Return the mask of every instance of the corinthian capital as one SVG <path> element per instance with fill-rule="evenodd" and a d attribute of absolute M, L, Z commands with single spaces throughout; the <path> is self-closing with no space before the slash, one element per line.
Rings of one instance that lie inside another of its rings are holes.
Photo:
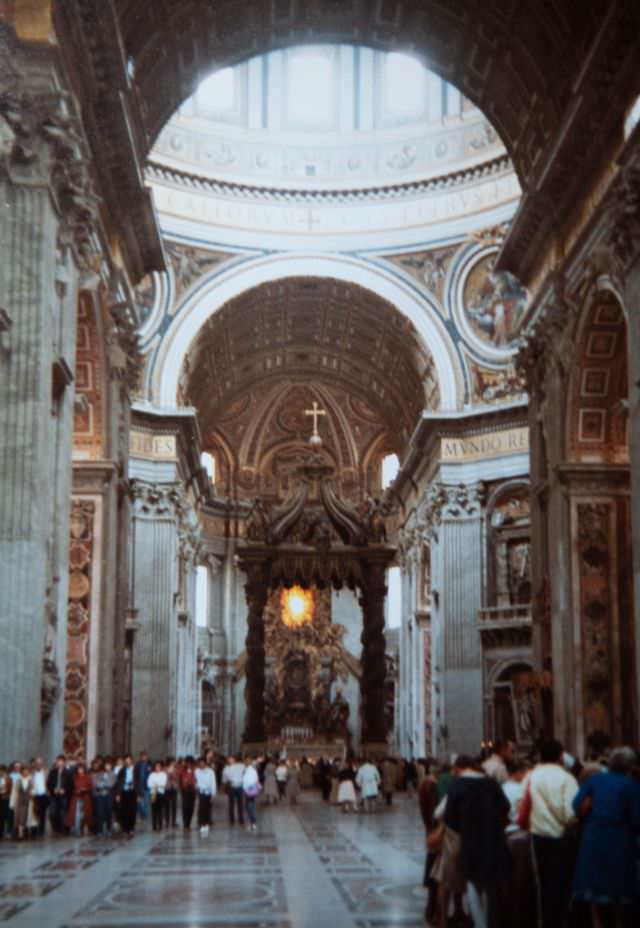
<path fill-rule="evenodd" d="M 443 505 L 442 510 L 443 517 L 449 519 L 476 517 L 481 514 L 486 494 L 484 484 L 480 482 L 472 485 L 461 484 L 454 486 L 442 486 L 442 490 L 446 493 L 446 500 Z"/>
<path fill-rule="evenodd" d="M 94 228 L 97 214 L 97 198 L 94 194 L 88 168 L 89 163 L 88 148 L 82 134 L 80 121 L 73 110 L 70 96 L 62 90 L 40 89 L 22 89 L 15 78 L 11 86 L 0 86 L 0 116 L 4 121 L 9 138 L 0 161 L 0 167 L 13 185 L 49 188 L 61 220 L 60 240 L 73 249 L 78 265 L 83 268 L 88 267 L 97 251 Z"/>

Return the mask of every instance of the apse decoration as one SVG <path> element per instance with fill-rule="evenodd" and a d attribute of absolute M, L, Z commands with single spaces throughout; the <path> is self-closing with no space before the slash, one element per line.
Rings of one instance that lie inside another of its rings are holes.
<path fill-rule="evenodd" d="M 527 305 L 527 293 L 514 276 L 507 272 L 494 271 L 495 260 L 499 249 L 497 245 L 473 247 L 465 253 L 465 259 L 459 268 L 455 285 L 455 315 L 461 334 L 470 347 L 482 356 L 496 360 L 506 360 L 512 352 L 518 329 Z"/>

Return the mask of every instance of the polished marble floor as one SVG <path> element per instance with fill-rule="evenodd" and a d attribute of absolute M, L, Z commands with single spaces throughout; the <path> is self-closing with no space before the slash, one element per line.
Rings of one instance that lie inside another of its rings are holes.
<path fill-rule="evenodd" d="M 0 842 L 0 926 L 27 928 L 175 928 L 367 928 L 422 928 L 425 894 L 421 884 L 424 854 L 424 834 L 416 802 L 401 795 L 392 806 L 370 814 L 345 814 L 322 803 L 316 794 L 304 794 L 299 806 L 261 808 L 257 834 L 227 825 L 224 797 L 215 802 L 213 830 L 203 839 L 196 830 L 153 833 L 145 829 L 131 841 L 116 839 L 104 842 L 92 837 L 24 843 Z"/>

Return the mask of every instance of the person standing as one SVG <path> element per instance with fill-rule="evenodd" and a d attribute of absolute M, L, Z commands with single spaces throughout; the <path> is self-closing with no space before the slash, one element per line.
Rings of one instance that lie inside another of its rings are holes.
<path fill-rule="evenodd" d="M 45 833 L 46 816 L 49 800 L 47 788 L 47 777 L 44 768 L 43 759 L 39 756 L 35 761 L 33 768 L 32 779 L 32 792 L 34 812 L 35 818 L 37 822 L 36 831 L 38 837 L 43 837 Z"/>
<path fill-rule="evenodd" d="M 382 790 L 387 805 L 389 808 L 392 804 L 393 793 L 395 788 L 397 768 L 395 763 L 390 757 L 386 757 L 382 763 Z"/>
<path fill-rule="evenodd" d="M 435 820 L 435 810 L 438 804 L 437 793 L 437 780 L 429 770 L 422 782 L 418 791 L 418 801 L 425 832 L 427 849 L 423 881 L 423 885 L 428 891 L 427 905 L 425 911 L 425 921 L 429 923 L 435 919 L 437 902 L 438 886 L 437 882 L 431 877 L 430 872 L 437 850 L 432 851 L 428 849 L 430 835 L 439 827 Z"/>
<path fill-rule="evenodd" d="M 301 791 L 300 778 L 300 767 L 296 761 L 290 761 L 288 765 L 288 770 L 286 788 L 286 795 L 289 805 L 296 805 Z"/>
<path fill-rule="evenodd" d="M 66 832 L 66 818 L 69 800 L 73 787 L 73 776 L 67 766 L 65 754 L 59 754 L 54 765 L 49 772 L 47 779 L 47 787 L 50 799 L 49 809 L 50 821 L 54 834 L 61 835 Z"/>
<path fill-rule="evenodd" d="M 472 760 L 468 759 L 464 763 L 459 758 L 456 764 L 460 771 L 447 795 L 444 819 L 446 826 L 460 836 L 460 863 L 472 916 L 474 928 L 498 928 L 499 885 L 507 870 L 507 854 L 504 830 L 510 809 L 509 802 L 497 782 L 480 769 L 476 769 Z"/>
<path fill-rule="evenodd" d="M 164 806 L 165 822 L 166 827 L 176 828 L 177 824 L 177 799 L 179 787 L 179 773 L 174 757 L 167 758 L 166 769 L 167 781 Z"/>
<path fill-rule="evenodd" d="M 278 796 L 280 800 L 284 798 L 285 794 L 288 771 L 286 760 L 281 758 L 276 768 L 275 773 L 278 791 Z"/>
<path fill-rule="evenodd" d="M 339 771 L 337 777 L 339 784 L 337 794 L 337 802 L 341 807 L 344 814 L 350 811 L 355 812 L 357 801 L 355 789 L 355 784 L 356 774 L 351 762 L 346 762 Z"/>
<path fill-rule="evenodd" d="M 631 777 L 636 760 L 635 751 L 627 746 L 612 751 L 609 760 L 608 771 L 592 775 L 581 786 L 573 801 L 573 809 L 583 824 L 573 887 L 574 897 L 591 905 L 593 928 L 602 928 L 606 924 L 624 925 L 624 911 L 629 911 L 637 892 L 635 868 L 640 829 L 640 784 Z M 614 919 L 607 917 L 609 912 Z"/>
<path fill-rule="evenodd" d="M 261 789 L 258 773 L 251 757 L 246 755 L 242 784 L 245 800 L 245 806 L 249 823 L 246 829 L 253 832 L 257 832 L 256 807 L 256 801 Z"/>
<path fill-rule="evenodd" d="M 229 756 L 227 763 L 223 770 L 222 777 L 222 783 L 226 787 L 228 796 L 228 812 L 230 825 L 235 825 L 236 813 L 237 810 L 238 823 L 244 826 L 244 799 L 243 784 L 244 764 L 233 756 Z"/>
<path fill-rule="evenodd" d="M 114 795 L 116 784 L 116 776 L 111 759 L 107 758 L 101 765 L 101 769 L 96 772 L 93 777 L 94 813 L 94 821 L 97 837 L 110 837 L 112 832 Z"/>
<path fill-rule="evenodd" d="M 161 761 L 156 761 L 150 774 L 147 783 L 150 794 L 150 799 L 152 819 L 152 829 L 159 832 L 163 828 L 165 809 L 165 796 L 167 785 L 167 774 Z"/>
<path fill-rule="evenodd" d="M 35 818 L 33 814 L 31 788 L 32 784 L 31 775 L 31 769 L 28 764 L 21 765 L 17 764 L 17 775 L 13 780 L 13 787 L 10 802 L 14 812 L 15 831 L 18 839 L 22 841 L 27 835 L 29 830 L 35 823 Z"/>
<path fill-rule="evenodd" d="M 195 771 L 196 789 L 198 797 L 198 824 L 200 831 L 200 835 L 204 837 L 208 835 L 211 823 L 212 801 L 212 797 L 216 795 L 217 787 L 215 773 L 213 769 L 207 765 L 205 758 L 202 757 Z"/>
<path fill-rule="evenodd" d="M 195 806 L 197 784 L 195 774 L 195 759 L 191 756 L 187 756 L 182 766 L 180 774 L 181 807 L 183 828 L 188 831 L 190 828 Z"/>
<path fill-rule="evenodd" d="M 147 752 L 143 750 L 140 753 L 139 760 L 135 763 L 137 797 L 138 801 L 138 808 L 141 817 L 145 822 L 148 818 L 150 813 L 150 791 L 148 787 L 148 778 L 153 769 Z"/>
<path fill-rule="evenodd" d="M 264 799 L 267 804 L 276 804 L 278 801 L 278 790 L 276 778 L 276 766 L 271 757 L 267 757 L 264 769 Z"/>
<path fill-rule="evenodd" d="M 531 832 L 532 854 L 540 915 L 541 928 L 562 928 L 566 925 L 571 887 L 572 850 L 567 834 L 567 828 L 574 819 L 573 801 L 578 791 L 577 780 L 563 767 L 563 747 L 558 741 L 552 740 L 542 744 L 540 750 L 540 762 L 525 780 L 525 793 L 520 806 L 519 825 Z"/>
<path fill-rule="evenodd" d="M 331 776 L 330 778 L 331 765 L 330 761 L 325 757 L 321 757 L 318 762 L 317 766 L 318 778 L 320 788 L 323 801 L 328 802 L 330 798 L 331 788 Z"/>
<path fill-rule="evenodd" d="M 4 838 L 5 830 L 8 825 L 9 799 L 11 788 L 11 781 L 6 765 L 0 764 L 0 839 Z"/>
<path fill-rule="evenodd" d="M 82 836 L 85 826 L 90 829 L 92 822 L 92 780 L 84 763 L 80 762 L 76 766 L 73 778 L 73 790 L 67 814 L 67 825 L 75 836 Z"/>
<path fill-rule="evenodd" d="M 498 742 L 495 747 L 492 753 L 482 765 L 484 772 L 501 785 L 507 782 L 508 778 L 508 765 L 514 762 L 515 758 L 515 746 L 513 741 L 507 739 Z"/>
<path fill-rule="evenodd" d="M 118 808 L 120 824 L 123 832 L 130 840 L 134 836 L 137 813 L 138 795 L 138 788 L 136 780 L 136 771 L 132 755 L 128 754 L 124 759 L 124 764 L 117 775 L 116 794 L 116 801 Z"/>
<path fill-rule="evenodd" d="M 360 767 L 356 776 L 356 785 L 360 788 L 365 812 L 374 812 L 381 780 L 377 767 L 370 761 L 365 759 Z"/>

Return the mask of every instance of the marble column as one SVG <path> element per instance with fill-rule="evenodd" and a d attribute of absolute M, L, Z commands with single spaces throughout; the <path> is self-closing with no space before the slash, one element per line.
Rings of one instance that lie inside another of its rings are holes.
<path fill-rule="evenodd" d="M 62 673 L 65 649 L 73 413 L 72 372 L 74 368 L 78 256 L 76 241 L 79 201 L 88 183 L 81 151 L 59 75 L 47 48 L 32 53 L 12 46 L 11 34 L 0 24 L 0 49 L 5 56 L 3 76 L 11 92 L 0 92 L 0 217 L 0 306 L 5 314 L 0 341 L 0 436 L 0 596 L 4 605 L 0 613 L 0 757 L 25 757 L 61 746 L 63 709 L 61 696 L 48 693 L 48 719 L 42 724 L 40 691 L 45 657 Z"/>
<path fill-rule="evenodd" d="M 363 617 L 361 668 L 361 700 L 362 732 L 361 739 L 363 747 L 385 744 L 387 735 L 384 710 L 385 705 L 386 651 L 384 627 L 384 607 L 386 592 L 386 564 L 382 561 L 370 560 L 363 567 L 363 578 L 361 602 Z"/>
<path fill-rule="evenodd" d="M 246 647 L 245 697 L 246 713 L 243 740 L 246 745 L 262 745 L 265 741 L 264 707 L 265 673 L 265 632 L 263 615 L 269 593 L 269 563 L 254 563 L 246 566 L 247 579 L 245 590 L 248 608 Z"/>
<path fill-rule="evenodd" d="M 137 626 L 132 652 L 131 742 L 130 747 L 133 751 L 147 750 L 151 756 L 161 757 L 174 752 L 174 716 L 172 704 L 175 694 L 173 677 L 177 663 L 178 598 L 179 593 L 177 503 L 177 487 L 169 485 L 148 484 L 135 480 L 132 487 L 133 501 L 131 552 L 131 607 L 137 610 Z"/>
<path fill-rule="evenodd" d="M 446 497 L 442 510 L 442 520 L 439 530 L 439 541 L 442 572 L 441 579 L 439 621 L 441 625 L 441 722 L 444 743 L 448 752 L 477 754 L 483 734 L 483 687 L 481 642 L 477 626 L 478 612 L 482 605 L 484 547 L 483 486 L 479 484 L 471 486 L 442 487 Z"/>

